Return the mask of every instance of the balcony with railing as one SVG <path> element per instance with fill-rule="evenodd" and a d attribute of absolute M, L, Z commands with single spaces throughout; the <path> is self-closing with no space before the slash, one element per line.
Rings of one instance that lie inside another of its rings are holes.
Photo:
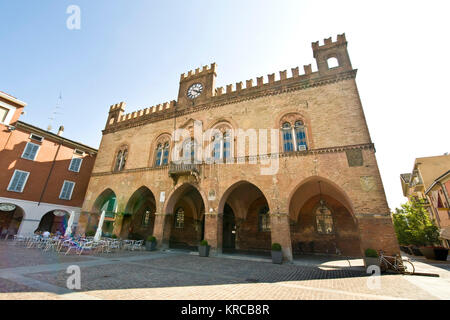
<path fill-rule="evenodd" d="M 197 179 L 199 178 L 200 174 L 200 166 L 199 164 L 191 163 L 176 163 L 172 162 L 169 164 L 169 168 L 168 173 L 171 178 L 175 180 L 180 176 L 193 176 Z"/>

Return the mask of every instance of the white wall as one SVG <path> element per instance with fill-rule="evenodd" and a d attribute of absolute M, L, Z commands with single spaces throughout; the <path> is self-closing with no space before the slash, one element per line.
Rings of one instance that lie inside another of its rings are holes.
<path fill-rule="evenodd" d="M 29 201 L 10 198 L 6 198 L 0 197 L 0 203 L 9 203 L 13 204 L 22 208 L 24 212 L 24 216 L 21 223 L 18 231 L 18 235 L 26 236 L 28 235 L 32 235 L 39 225 L 41 219 L 44 215 L 50 211 L 57 210 L 63 210 L 69 213 L 73 211 L 75 214 L 73 229 L 77 226 L 81 210 L 81 207 L 75 207 L 59 205 L 55 204 L 43 203 L 38 204 L 38 202 Z"/>

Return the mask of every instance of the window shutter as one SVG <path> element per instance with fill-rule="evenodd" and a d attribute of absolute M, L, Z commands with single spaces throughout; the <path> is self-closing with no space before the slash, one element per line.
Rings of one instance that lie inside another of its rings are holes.
<path fill-rule="evenodd" d="M 14 175 L 13 176 L 11 184 L 8 190 L 13 191 L 20 192 L 23 190 L 26 178 L 27 178 L 28 174 L 27 172 L 15 171 Z"/>
<path fill-rule="evenodd" d="M 60 198 L 62 199 L 69 200 L 70 200 L 70 198 L 74 184 L 75 183 L 71 182 L 65 181 L 63 186 Z"/>

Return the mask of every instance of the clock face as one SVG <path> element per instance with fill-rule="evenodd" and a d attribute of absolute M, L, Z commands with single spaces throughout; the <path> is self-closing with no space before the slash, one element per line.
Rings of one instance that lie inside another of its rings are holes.
<path fill-rule="evenodd" d="M 191 85 L 188 90 L 187 93 L 188 98 L 193 99 L 197 98 L 202 93 L 203 89 L 203 85 L 200 83 L 196 83 L 192 85 Z"/>

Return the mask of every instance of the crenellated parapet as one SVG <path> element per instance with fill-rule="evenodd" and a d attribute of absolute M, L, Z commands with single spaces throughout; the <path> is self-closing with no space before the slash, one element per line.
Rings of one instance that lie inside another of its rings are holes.
<path fill-rule="evenodd" d="M 121 102 L 110 107 L 108 122 L 105 129 L 109 132 L 148 122 L 158 121 L 194 112 L 203 108 L 215 107 L 244 100 L 257 98 L 266 95 L 304 89 L 311 87 L 330 83 L 355 77 L 356 73 L 352 68 L 348 54 L 345 34 L 340 34 L 334 42 L 331 37 L 324 40 L 324 44 L 319 44 L 319 41 L 312 43 L 313 55 L 317 64 L 317 71 L 313 71 L 312 64 L 304 65 L 302 70 L 298 67 L 280 71 L 266 75 L 215 88 L 215 80 L 217 69 L 216 62 L 181 74 L 178 99 L 163 103 L 158 105 L 124 114 L 125 103 Z M 198 83 L 202 84 L 204 90 L 198 97 L 191 99 L 187 96 L 187 92 L 191 86 Z M 337 60 L 337 65 L 328 64 L 331 59 Z"/>
<path fill-rule="evenodd" d="M 212 63 L 210 66 L 206 65 L 201 68 L 203 69 L 197 68 L 198 69 L 188 71 L 188 73 L 182 73 L 180 77 L 180 82 L 183 81 L 187 81 L 207 75 L 212 73 L 216 74 L 216 67 L 217 67 L 216 63 Z"/>
<path fill-rule="evenodd" d="M 227 95 L 233 95 L 237 93 L 243 94 L 256 91 L 269 89 L 281 85 L 311 79 L 314 74 L 312 70 L 311 64 L 303 66 L 303 73 L 300 73 L 299 67 L 291 68 L 290 73 L 286 70 L 279 71 L 278 74 L 273 73 L 266 75 L 266 82 L 264 76 L 257 77 L 255 82 L 255 79 L 250 79 L 245 81 L 245 87 L 242 81 L 227 85 L 225 87 L 219 87 L 215 89 L 215 97 L 223 97 Z"/>

